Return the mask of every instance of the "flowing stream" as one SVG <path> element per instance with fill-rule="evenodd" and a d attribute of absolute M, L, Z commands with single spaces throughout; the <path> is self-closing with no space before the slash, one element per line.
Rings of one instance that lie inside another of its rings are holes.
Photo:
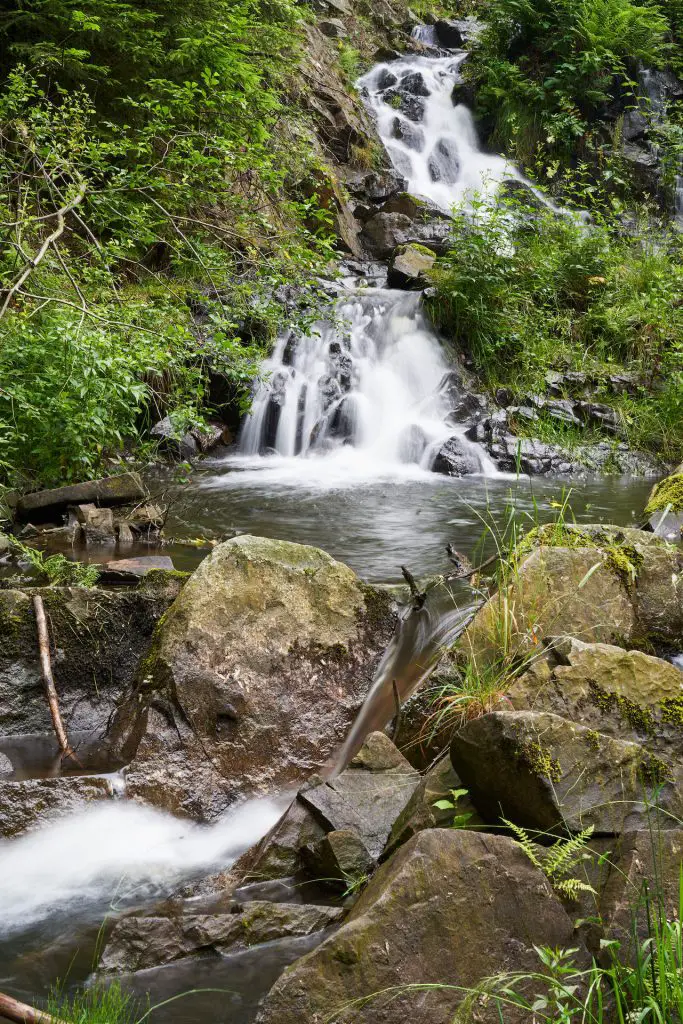
<path fill-rule="evenodd" d="M 290 331 L 278 340 L 240 437 L 239 454 L 208 463 L 195 476 L 196 488 L 172 508 L 167 532 L 178 535 L 255 533 L 320 546 L 373 582 L 397 583 L 404 563 L 418 576 L 449 571 L 444 549 L 448 542 L 472 558 L 485 522 L 504 521 L 508 501 L 514 497 L 517 516 L 529 524 L 549 517 L 565 486 L 560 480 L 518 481 L 500 475 L 484 451 L 464 438 L 442 345 L 422 314 L 419 296 L 355 278 L 339 282 L 334 314 L 303 336 Z M 226 866 L 269 829 L 283 805 L 277 799 L 249 803 L 211 828 L 194 827 L 161 813 L 118 802 L 90 810 L 18 840 L 0 842 L 0 988 L 30 999 L 45 993 L 55 976 L 70 970 L 72 983 L 85 979 L 92 964 L 73 956 L 79 945 L 91 956 L 96 930 L 108 908 L 154 898 L 196 875 Z M 408 181 L 408 190 L 427 197 L 445 211 L 477 194 L 491 198 L 502 181 L 522 178 L 505 159 L 481 152 L 469 110 L 451 100 L 464 54 L 410 58 L 376 66 L 358 83 L 395 167 Z M 166 1008 L 160 1022 L 210 1020 L 243 1024 L 254 1019 L 257 1000 L 286 963 L 305 952 L 313 940 L 297 939 L 231 957 L 146 972 L 132 984 L 154 1000 L 194 986 L 230 989 L 231 994 L 206 995 Z M 440 646 L 466 615 L 472 599 L 463 587 L 448 597 L 449 608 L 429 606 L 407 620 L 378 673 L 375 694 L 391 674 L 402 677 L 404 694 L 417 685 Z M 581 482 L 571 503 L 578 520 L 632 523 L 649 489 L 649 481 L 596 480 Z M 442 443 L 456 435 L 470 454 L 474 472 L 457 480 L 430 471 Z M 368 706 L 364 728 L 380 727 L 394 712 L 385 704 Z M 178 567 L 191 567 L 194 555 L 171 549 Z"/>

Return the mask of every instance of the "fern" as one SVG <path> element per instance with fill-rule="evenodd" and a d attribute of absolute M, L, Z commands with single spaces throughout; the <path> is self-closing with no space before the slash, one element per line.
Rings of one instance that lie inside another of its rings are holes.
<path fill-rule="evenodd" d="M 567 876 L 586 856 L 586 849 L 588 842 L 594 831 L 594 826 L 590 826 L 577 835 L 567 839 L 563 838 L 557 839 L 549 849 L 543 849 L 535 844 L 525 829 L 506 819 L 502 819 L 504 824 L 513 834 L 514 840 L 534 866 L 541 870 L 558 893 L 574 901 L 582 891 L 595 894 L 595 890 L 591 885 L 576 878 Z"/>
<path fill-rule="evenodd" d="M 11 547 L 24 559 L 52 586 L 76 586 L 89 587 L 94 586 L 99 577 L 99 566 L 71 561 L 60 554 L 56 554 L 46 557 L 43 552 L 24 544 L 16 539 L 9 536 Z"/>

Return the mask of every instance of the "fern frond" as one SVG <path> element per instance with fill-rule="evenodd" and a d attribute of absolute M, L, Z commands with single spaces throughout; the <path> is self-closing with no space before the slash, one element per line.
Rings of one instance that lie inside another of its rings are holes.
<path fill-rule="evenodd" d="M 515 835 L 515 841 L 521 848 L 531 862 L 538 868 L 545 871 L 545 866 L 539 856 L 536 846 L 528 834 L 525 829 L 508 820 L 503 818 L 502 823 Z"/>
<path fill-rule="evenodd" d="M 568 840 L 560 839 L 548 850 L 543 868 L 551 879 L 566 874 L 574 867 L 584 854 L 587 843 L 594 831 L 594 826 L 591 825 L 580 833 Z"/>
<path fill-rule="evenodd" d="M 574 900 L 578 898 L 579 893 L 586 892 L 596 895 L 596 890 L 589 884 L 581 881 L 575 878 L 557 880 L 553 884 L 556 891 L 567 898 Z"/>

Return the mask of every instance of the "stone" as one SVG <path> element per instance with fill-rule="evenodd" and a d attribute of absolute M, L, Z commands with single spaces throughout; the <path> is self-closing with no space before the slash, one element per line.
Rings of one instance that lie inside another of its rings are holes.
<path fill-rule="evenodd" d="M 139 670 L 137 686 L 120 710 L 114 728 L 124 760 L 132 759 L 127 773 L 128 793 L 178 813 L 206 820 L 218 815 L 240 794 L 293 786 L 321 767 L 343 739 L 363 701 L 395 622 L 389 596 L 361 583 L 350 569 L 316 548 L 257 537 L 243 536 L 216 546 L 192 576 L 157 630 L 154 648 Z"/>
<path fill-rule="evenodd" d="M 327 831 L 350 830 L 358 835 L 371 857 L 378 860 L 389 837 L 394 822 L 405 806 L 419 782 L 419 774 L 403 759 L 404 765 L 387 771 L 375 771 L 371 772 L 350 768 L 337 777 L 311 789 L 302 790 L 299 794 L 300 801 L 309 808 Z"/>
<path fill-rule="evenodd" d="M 549 711 L 591 728 L 617 737 L 664 747 L 671 741 L 678 747 L 683 739 L 680 728 L 683 724 L 683 673 L 669 662 L 638 651 L 627 651 L 620 647 L 606 644 L 588 644 L 574 638 L 551 638 L 549 659 L 557 659 L 559 663 L 552 666 L 544 659 L 534 662 L 526 673 L 514 681 L 508 692 L 508 699 L 516 710 Z"/>
<path fill-rule="evenodd" d="M 295 875 L 303 869 L 302 851 L 314 848 L 325 836 L 325 830 L 311 811 L 296 797 L 277 823 L 241 863 L 246 873 L 246 878 L 261 881 Z"/>
<path fill-rule="evenodd" d="M 16 507 L 16 516 L 23 521 L 43 522 L 53 520 L 65 513 L 68 507 L 90 503 L 100 506 L 112 506 L 146 499 L 147 491 L 139 475 L 133 472 L 118 475 L 33 493 L 22 496 L 18 501 Z"/>
<path fill-rule="evenodd" d="M 115 531 L 113 513 L 110 507 L 100 508 L 90 503 L 76 506 L 75 511 L 78 522 L 81 526 L 83 536 L 87 545 L 113 545 L 115 541 Z"/>
<path fill-rule="evenodd" d="M 433 472 L 449 476 L 458 477 L 479 472 L 481 468 L 481 464 L 474 448 L 459 436 L 455 435 L 443 444 L 437 453 L 431 467 Z"/>
<path fill-rule="evenodd" d="M 201 453 L 205 454 L 217 447 L 219 444 L 228 445 L 232 443 L 233 439 L 232 433 L 224 423 L 216 421 L 209 421 L 201 427 L 195 428 L 190 432 L 196 443 Z"/>
<path fill-rule="evenodd" d="M 374 731 L 367 736 L 361 748 L 352 759 L 349 764 L 349 769 L 361 769 L 371 772 L 385 772 L 397 770 L 401 772 L 410 771 L 411 766 L 395 745 L 384 732 Z"/>
<path fill-rule="evenodd" d="M 644 513 L 647 523 L 647 527 L 657 535 L 670 542 L 679 543 L 683 537 L 683 464 L 671 474 L 664 479 L 655 484 L 650 493 Z"/>
<path fill-rule="evenodd" d="M 317 24 L 320 31 L 326 36 L 330 38 L 343 38 L 348 36 L 348 30 L 342 21 L 337 18 L 330 18 L 330 19 L 319 21 Z"/>
<path fill-rule="evenodd" d="M 214 912 L 193 912 L 194 901 L 170 901 L 156 910 L 139 915 L 135 913 L 124 915 L 117 921 L 103 951 L 98 967 L 100 974 L 125 973 L 157 967 L 191 956 L 220 955 L 285 937 L 304 936 L 328 928 L 339 920 L 344 911 L 337 907 L 253 901 L 242 905 L 233 901 L 231 907 L 223 909 L 219 904 L 228 902 L 223 896 Z"/>
<path fill-rule="evenodd" d="M 423 428 L 416 424 L 410 424 L 404 428 L 400 436 L 398 444 L 398 457 L 401 462 L 406 463 L 419 463 L 428 445 L 429 441 L 428 437 Z"/>
<path fill-rule="evenodd" d="M 391 133 L 392 137 L 400 141 L 408 148 L 418 152 L 422 151 L 425 141 L 425 136 L 423 130 L 413 123 L 413 119 L 407 120 L 404 118 L 397 116 L 393 121 Z"/>
<path fill-rule="evenodd" d="M 452 825 L 455 815 L 471 815 L 466 825 L 471 828 L 484 825 L 469 797 L 462 796 L 457 800 L 456 809 L 448 808 L 436 808 L 436 802 L 444 800 L 452 800 L 452 792 L 462 788 L 461 781 L 452 766 L 449 754 L 446 754 L 424 775 L 405 807 L 394 823 L 384 854 L 385 858 L 391 855 L 396 849 L 422 830 L 434 828 L 446 828 Z"/>
<path fill-rule="evenodd" d="M 180 433 L 174 425 L 170 416 L 166 416 L 152 427 L 149 435 L 158 442 L 159 450 L 166 455 L 172 458 L 188 461 L 195 457 L 199 450 L 197 442 L 191 432 Z"/>
<path fill-rule="evenodd" d="M 329 831 L 314 847 L 303 850 L 304 861 L 310 876 L 323 882 L 337 881 L 349 887 L 365 880 L 376 865 L 376 861 L 368 851 L 361 837 L 352 828 Z"/>
<path fill-rule="evenodd" d="M 423 289 L 428 283 L 428 273 L 432 268 L 436 259 L 436 254 L 426 247 L 416 244 L 398 246 L 392 255 L 387 274 L 387 284 L 390 288 Z"/>
<path fill-rule="evenodd" d="M 106 563 L 106 567 L 100 576 L 101 581 L 107 583 L 131 582 L 136 583 L 147 574 L 159 570 L 165 572 L 175 572 L 174 563 L 169 556 L 156 555 L 114 560 Z M 189 578 L 189 574 L 185 574 L 185 579 Z"/>
<path fill-rule="evenodd" d="M 546 880 L 515 843 L 506 838 L 458 830 L 431 829 L 417 834 L 376 872 L 340 929 L 313 951 L 285 970 L 266 998 L 258 1020 L 259 1024 L 321 1024 L 332 1017 L 357 1024 L 391 1024 L 402 1019 L 415 1024 L 439 1024 L 451 1021 L 465 989 L 476 986 L 483 978 L 505 971 L 536 970 L 538 962 L 534 946 L 574 947 L 573 925 Z M 494 1006 L 478 1010 L 477 1019 L 487 1024 L 500 1021 Z M 523 1019 L 506 1012 L 506 1024 Z M 381 995 L 391 988 L 391 1000 Z M 427 990 L 410 986 L 435 985 Z"/>
<path fill-rule="evenodd" d="M 13 838 L 23 833 L 43 826 L 50 821 L 73 814 L 95 801 L 109 800 L 116 796 L 112 781 L 101 776 L 86 776 L 72 777 L 63 777 L 16 780 L 0 780 L 0 839 Z"/>
<path fill-rule="evenodd" d="M 673 769 L 639 744 L 611 737 L 547 712 L 493 712 L 466 723 L 451 741 L 451 758 L 453 766 L 485 821 L 496 825 L 503 816 L 524 827 L 543 833 L 578 832 L 592 824 L 596 834 L 612 835 L 647 826 L 648 819 L 658 820 L 663 828 L 672 827 L 674 816 L 680 817 L 683 805 L 680 789 L 680 768 Z M 659 784 L 663 787 L 657 801 L 661 814 L 653 808 L 653 795 Z"/>
<path fill-rule="evenodd" d="M 434 27 L 438 44 L 447 49 L 458 49 L 462 47 L 464 43 L 464 38 L 461 23 L 448 19 L 440 19 L 435 22 Z"/>
<path fill-rule="evenodd" d="M 120 589 L 49 587 L 3 590 L 0 594 L 0 737 L 34 734 L 53 736 L 53 728 L 46 701 L 37 648 L 35 618 L 31 601 L 36 594 L 42 596 L 50 626 L 53 653 L 52 666 L 63 718 L 69 732 L 85 732 L 103 738 L 109 719 L 127 687 L 132 684 L 139 659 L 147 654 L 156 624 L 180 591 L 182 579 L 166 577 L 156 586 L 152 574 L 141 587 Z"/>

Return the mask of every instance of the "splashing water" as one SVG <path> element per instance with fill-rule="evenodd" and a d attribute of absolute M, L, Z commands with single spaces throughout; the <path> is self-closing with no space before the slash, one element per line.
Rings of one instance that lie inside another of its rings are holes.
<path fill-rule="evenodd" d="M 123 801 L 93 806 L 17 839 L 0 842 L 0 936 L 28 926 L 56 912 L 107 899 L 115 906 L 158 895 L 186 878 L 229 866 L 272 827 L 290 800 L 286 799 L 250 800 L 212 826 L 199 826 L 154 809 Z"/>

